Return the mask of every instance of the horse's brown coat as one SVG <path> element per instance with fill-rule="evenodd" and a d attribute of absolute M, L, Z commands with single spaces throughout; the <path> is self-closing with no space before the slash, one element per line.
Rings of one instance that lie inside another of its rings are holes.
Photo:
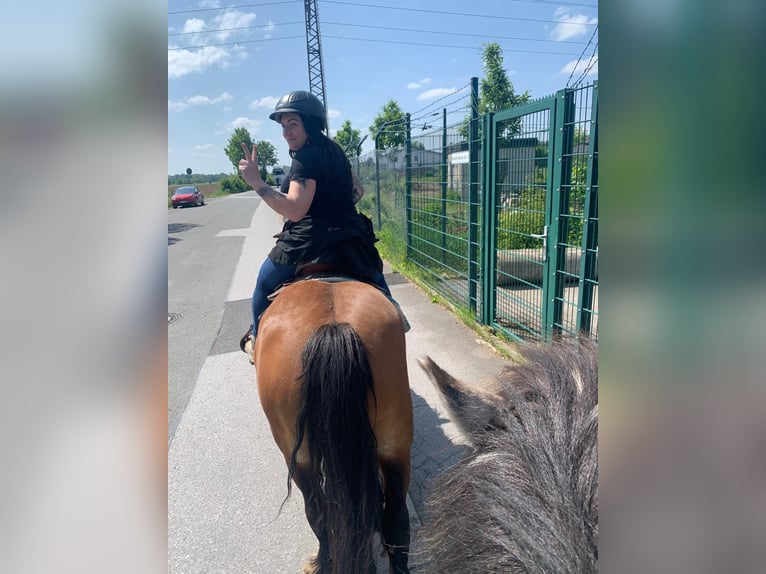
<path fill-rule="evenodd" d="M 382 487 L 390 513 L 395 506 L 404 504 L 410 477 L 410 450 L 413 437 L 412 407 L 407 370 L 404 325 L 398 312 L 389 300 L 375 287 L 360 282 L 342 282 L 334 283 L 313 280 L 299 282 L 285 288 L 266 311 L 261 319 L 255 346 L 255 360 L 260 401 L 269 422 L 274 439 L 289 467 L 292 451 L 296 441 L 296 424 L 301 408 L 301 386 L 299 379 L 303 369 L 302 354 L 308 340 L 319 326 L 335 323 L 351 325 L 363 344 L 372 374 L 375 399 L 368 397 L 370 424 L 377 442 L 377 455 L 382 477 Z M 297 456 L 298 475 L 309 467 L 307 441 L 311 435 L 308 431 Z M 402 518 L 388 518 L 402 526 Z M 305 492 L 304 485 L 296 478 L 296 484 Z M 311 477 L 315 485 L 321 481 L 318 477 Z M 398 571 L 406 572 L 406 566 Z"/>

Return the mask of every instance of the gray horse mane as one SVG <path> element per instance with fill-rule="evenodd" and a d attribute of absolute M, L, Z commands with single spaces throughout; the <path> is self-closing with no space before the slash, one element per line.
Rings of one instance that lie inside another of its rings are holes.
<path fill-rule="evenodd" d="M 598 516 L 598 398 L 597 347 L 590 342 L 528 345 L 522 352 L 525 364 L 506 368 L 488 388 L 477 388 L 453 379 L 428 358 L 421 364 L 441 393 L 452 418 L 474 446 L 470 454 L 435 480 L 427 505 L 419 559 L 427 572 L 454 574 L 485 573 L 566 573 L 579 574 L 597 572 Z"/>

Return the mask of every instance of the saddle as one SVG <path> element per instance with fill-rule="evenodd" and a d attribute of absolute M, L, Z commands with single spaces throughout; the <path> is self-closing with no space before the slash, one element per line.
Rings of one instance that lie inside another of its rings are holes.
<path fill-rule="evenodd" d="M 319 280 L 329 282 L 336 282 L 357 281 L 366 283 L 372 285 L 385 294 L 385 292 L 375 283 L 353 276 L 346 271 L 342 266 L 330 263 L 305 263 L 297 266 L 294 278 L 281 284 L 267 297 L 269 301 L 272 301 L 288 286 L 301 281 L 310 280 Z"/>
<path fill-rule="evenodd" d="M 282 283 L 266 298 L 272 302 L 286 287 L 300 281 L 315 280 L 329 282 L 339 282 L 356 281 L 366 283 L 374 287 L 384 294 L 397 310 L 403 322 L 405 329 L 405 333 L 411 330 L 411 326 L 404 313 L 396 300 L 375 283 L 368 280 L 353 276 L 347 272 L 342 266 L 331 263 L 306 263 L 297 265 L 295 279 Z"/>

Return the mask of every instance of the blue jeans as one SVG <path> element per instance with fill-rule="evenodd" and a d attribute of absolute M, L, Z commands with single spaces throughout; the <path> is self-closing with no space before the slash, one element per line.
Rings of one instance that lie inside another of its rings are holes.
<path fill-rule="evenodd" d="M 297 265 L 287 265 L 275 263 L 267 257 L 260 268 L 252 298 L 253 336 L 257 336 L 257 331 L 260 318 L 262 314 L 270 304 L 268 297 L 279 285 L 294 278 Z M 391 298 L 391 293 L 382 273 L 377 273 L 374 279 L 376 284 Z"/>

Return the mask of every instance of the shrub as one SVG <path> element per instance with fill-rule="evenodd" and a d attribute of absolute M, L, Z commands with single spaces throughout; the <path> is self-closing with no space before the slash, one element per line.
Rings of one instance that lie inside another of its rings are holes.
<path fill-rule="evenodd" d="M 531 236 L 531 234 L 543 234 L 545 220 L 545 190 L 540 189 L 528 188 L 521 191 L 517 205 L 512 208 L 502 208 L 498 214 L 497 227 L 497 249 L 506 249 L 536 248 L 542 245 L 540 240 Z"/>
<path fill-rule="evenodd" d="M 222 191 L 229 193 L 240 193 L 248 190 L 250 187 L 240 175 L 230 175 L 221 179 L 220 183 Z"/>

